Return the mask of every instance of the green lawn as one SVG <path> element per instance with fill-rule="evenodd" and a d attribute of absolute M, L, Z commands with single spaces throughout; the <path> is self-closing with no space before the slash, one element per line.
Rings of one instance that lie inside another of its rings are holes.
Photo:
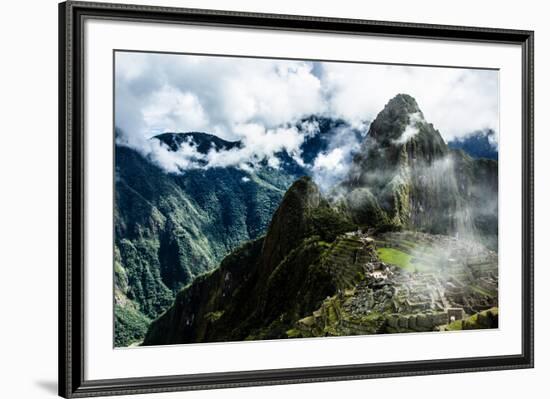
<path fill-rule="evenodd" d="M 379 257 L 382 262 L 394 265 L 402 268 L 407 271 L 414 272 L 416 268 L 411 263 L 411 255 L 396 249 L 390 248 L 378 248 L 377 251 Z"/>

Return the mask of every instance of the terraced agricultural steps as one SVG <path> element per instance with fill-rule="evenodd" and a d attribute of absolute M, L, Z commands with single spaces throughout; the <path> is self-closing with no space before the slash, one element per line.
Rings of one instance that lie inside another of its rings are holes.
<path fill-rule="evenodd" d="M 332 336 L 421 331 L 431 331 L 435 329 L 445 329 L 446 325 L 457 318 L 468 317 L 489 309 L 498 309 L 498 267 L 496 254 L 477 243 L 455 237 L 412 232 L 395 232 L 384 234 L 373 239 L 357 232 L 339 238 L 326 258 L 326 262 L 337 283 L 339 290 L 337 294 L 325 300 L 319 309 L 311 315 L 300 320 L 294 329 L 288 331 L 289 336 Z"/>

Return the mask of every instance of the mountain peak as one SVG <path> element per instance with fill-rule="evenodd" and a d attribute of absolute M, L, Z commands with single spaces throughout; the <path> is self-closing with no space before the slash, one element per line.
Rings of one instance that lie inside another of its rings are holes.
<path fill-rule="evenodd" d="M 462 150 L 472 157 L 475 158 L 483 158 L 495 160 L 498 160 L 498 139 L 495 132 L 491 129 L 487 129 L 485 130 L 481 130 L 475 131 L 463 137 L 456 137 L 447 143 L 449 148 L 457 150 Z"/>
<path fill-rule="evenodd" d="M 405 94 L 398 94 L 389 101 L 370 126 L 369 135 L 371 138 L 375 139 L 380 143 L 389 144 L 393 141 L 400 140 L 403 134 L 407 131 L 407 127 L 416 128 L 414 126 L 425 119 L 416 101 L 412 96 Z"/>
<path fill-rule="evenodd" d="M 267 268 L 276 265 L 293 249 L 299 244 L 306 234 L 308 227 L 308 216 L 311 210 L 318 207 L 323 202 L 319 188 L 310 177 L 304 176 L 294 182 L 288 190 L 285 195 L 273 217 L 264 242 L 263 254 Z"/>
<path fill-rule="evenodd" d="M 385 109 L 389 109 L 401 111 L 405 112 L 410 113 L 420 112 L 420 109 L 415 98 L 408 94 L 400 93 L 395 96 L 386 104 Z"/>
<path fill-rule="evenodd" d="M 165 144 L 173 151 L 177 151 L 181 146 L 185 142 L 196 146 L 198 152 L 204 154 L 208 153 L 212 148 L 216 151 L 227 150 L 243 147 L 241 141 L 228 141 L 214 135 L 202 132 L 186 132 L 182 133 L 168 132 L 154 136 L 153 138 L 158 140 Z"/>
<path fill-rule="evenodd" d="M 390 100 L 371 125 L 360 154 L 355 157 L 350 174 L 351 186 L 355 189 L 349 197 L 351 209 L 357 215 L 368 215 L 367 219 L 375 218 L 388 227 L 400 228 L 424 223 L 428 218 L 422 214 L 422 209 L 430 209 L 438 232 L 445 231 L 440 225 L 450 226 L 454 221 L 440 222 L 448 212 L 447 208 L 454 209 L 457 186 L 455 182 L 447 181 L 448 176 L 442 170 L 446 163 L 439 163 L 449 152 L 446 144 L 437 130 L 425 120 L 415 99 L 407 94 L 399 94 Z M 360 216 L 359 222 L 369 222 L 364 217 Z M 446 192 L 440 195 L 431 194 L 435 192 Z M 431 165 L 438 165 L 434 170 Z"/>

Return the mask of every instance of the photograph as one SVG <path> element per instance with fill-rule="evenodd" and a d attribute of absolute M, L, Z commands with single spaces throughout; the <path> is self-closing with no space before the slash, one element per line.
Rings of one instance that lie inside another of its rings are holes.
<path fill-rule="evenodd" d="M 381 334 L 466 334 L 465 330 L 499 329 L 499 69 L 358 62 L 343 60 L 288 59 L 212 54 L 158 52 L 116 49 L 113 53 L 113 114 L 114 162 L 113 265 L 114 293 L 113 310 L 114 348 L 264 340 L 308 339 Z"/>
<path fill-rule="evenodd" d="M 107 397 L 165 399 L 329 399 L 369 397 L 396 399 L 530 398 L 545 390 L 550 372 L 549 268 L 544 264 L 550 196 L 546 173 L 550 168 L 550 135 L 545 123 L 550 83 L 550 27 L 543 3 L 529 0 L 520 4 L 472 0 L 451 4 L 439 1 L 333 2 L 282 0 L 267 3 L 251 0 L 33 0 L 7 3 L 2 29 L 7 56 L 2 59 L 3 141 L 1 157 L 3 246 L 0 252 L 3 315 L 1 369 L 6 371 L 0 398 L 66 399 Z"/>

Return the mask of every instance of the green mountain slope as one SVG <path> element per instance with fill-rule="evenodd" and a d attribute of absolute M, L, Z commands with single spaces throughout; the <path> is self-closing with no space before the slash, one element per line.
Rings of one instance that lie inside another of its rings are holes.
<path fill-rule="evenodd" d="M 485 130 L 479 130 L 471 133 L 461 138 L 455 138 L 447 143 L 450 149 L 461 149 L 473 158 L 483 158 L 487 159 L 498 160 L 498 147 L 495 143 L 496 139 L 496 132 L 490 129 Z"/>
<path fill-rule="evenodd" d="M 450 150 L 434 127 L 426 121 L 415 100 L 408 95 L 399 95 L 392 99 L 372 124 L 360 152 L 356 155 L 348 178 L 332 191 L 330 201 L 321 195 L 317 186 L 307 177 L 297 180 L 287 192 L 273 216 L 266 235 L 246 243 L 223 259 L 219 267 L 197 278 L 178 293 L 171 307 L 150 324 L 143 345 L 153 345 L 351 334 L 416 331 L 429 331 L 457 318 L 456 307 L 470 315 L 497 306 L 497 254 L 477 242 L 481 241 L 494 250 L 497 244 L 497 212 L 498 170 L 496 161 L 483 159 L 475 160 L 460 150 Z M 450 292 L 449 296 L 434 297 L 434 292 Z M 413 230 L 405 236 L 390 231 Z"/>
<path fill-rule="evenodd" d="M 125 346 L 143 336 L 145 325 L 173 302 L 175 292 L 201 274 L 213 268 L 228 253 L 243 242 L 256 238 L 265 232 L 273 213 L 288 187 L 296 177 L 283 171 L 265 168 L 250 174 L 234 168 L 222 168 L 202 170 L 190 170 L 180 175 L 166 173 L 139 153 L 127 147 L 116 146 L 115 245 L 115 345 Z"/>
<path fill-rule="evenodd" d="M 359 231 L 341 210 L 334 208 L 320 196 L 318 188 L 309 178 L 301 178 L 292 185 L 275 214 L 266 236 L 247 243 L 226 257 L 214 271 L 199 277 L 191 284 L 179 292 L 172 306 L 151 324 L 142 345 L 157 345 L 345 335 L 429 331 L 443 328 L 460 312 L 468 317 L 497 306 L 497 254 L 477 243 L 448 236 L 413 232 L 387 233 L 371 237 Z M 493 324 L 478 323 L 470 328 L 492 328 Z"/>
<path fill-rule="evenodd" d="M 223 260 L 219 268 L 208 274 L 200 277 L 178 294 L 171 308 L 151 324 L 143 345 L 151 345 L 286 337 L 286 332 L 297 320 L 318 308 L 324 299 L 362 277 L 364 258 L 373 253 L 372 249 L 357 240 L 335 239 L 338 235 L 355 227 L 346 217 L 331 208 L 322 198 L 316 185 L 308 178 L 304 177 L 295 182 L 286 194 L 272 221 L 266 236 L 245 244 Z M 346 268 L 346 274 L 339 271 L 340 267 Z M 331 226 L 329 235 L 326 226 Z"/>
<path fill-rule="evenodd" d="M 360 132 L 352 128 L 343 121 L 316 116 L 299 121 L 296 127 L 303 130 L 305 125 L 317 127 L 314 134 L 308 132 L 301 149 L 306 164 L 300 164 L 284 151 L 277 154 L 281 166 L 276 169 L 268 167 L 265 159 L 251 174 L 236 168 L 206 168 L 207 161 L 199 157 L 196 161 L 198 168 L 184 171 L 180 174 L 169 173 L 156 166 L 155 162 L 125 145 L 116 145 L 115 244 L 115 346 L 126 346 L 141 339 L 148 324 L 173 302 L 175 292 L 218 264 L 223 257 L 244 242 L 252 240 L 265 233 L 275 210 L 289 186 L 298 177 L 310 173 L 311 164 L 318 154 L 326 150 L 335 139 L 342 139 L 342 129 L 349 130 L 348 136 L 355 140 L 360 138 Z M 206 154 L 210 151 L 229 151 L 242 148 L 243 143 L 239 141 L 228 141 L 207 133 L 197 132 L 178 133 L 166 132 L 153 137 L 172 151 L 177 151 L 185 144 L 193 146 L 199 154 Z M 117 138 L 124 135 L 117 129 Z"/>

